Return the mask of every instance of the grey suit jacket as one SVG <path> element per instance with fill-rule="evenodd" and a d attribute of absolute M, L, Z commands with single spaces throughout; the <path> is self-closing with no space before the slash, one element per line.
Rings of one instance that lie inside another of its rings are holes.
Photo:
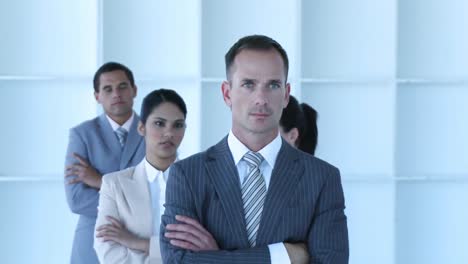
<path fill-rule="evenodd" d="M 257 237 L 257 247 L 249 248 L 243 210 L 239 177 L 225 137 L 221 142 L 205 151 L 173 164 L 166 188 L 166 197 L 165 212 L 162 218 L 160 244 L 164 263 L 270 263 L 268 245 L 279 242 L 306 243 L 311 257 L 310 263 L 349 263 L 347 221 L 344 212 L 344 198 L 338 169 L 323 161 L 290 146 L 284 140 L 273 169 Z M 213 235 L 221 250 L 217 251 L 193 252 L 174 247 L 164 236 L 166 224 L 175 223 L 175 217 L 179 214 L 195 218 Z"/>
<path fill-rule="evenodd" d="M 127 141 L 123 149 L 121 147 L 117 137 L 113 131 L 111 125 L 104 114 L 90 120 L 86 121 L 70 130 L 69 142 L 67 150 L 65 166 L 78 162 L 72 155 L 72 153 L 77 153 L 85 159 L 102 175 L 137 165 L 143 158 L 145 154 L 145 146 L 143 138 L 137 133 L 137 126 L 139 119 L 136 114 L 127 137 Z M 98 190 L 81 183 L 68 185 L 65 181 L 65 190 L 68 204 L 72 212 L 79 215 L 79 218 L 74 237 L 71 259 L 71 263 L 99 263 L 93 247 L 93 236 L 99 198 Z"/>

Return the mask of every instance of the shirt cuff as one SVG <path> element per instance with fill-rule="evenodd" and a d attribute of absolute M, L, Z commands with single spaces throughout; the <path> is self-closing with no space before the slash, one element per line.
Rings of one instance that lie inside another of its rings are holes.
<path fill-rule="evenodd" d="M 271 259 L 271 264 L 278 264 L 291 263 L 286 249 L 283 243 L 274 243 L 276 244 L 272 244 L 268 245 L 269 250 Z"/>

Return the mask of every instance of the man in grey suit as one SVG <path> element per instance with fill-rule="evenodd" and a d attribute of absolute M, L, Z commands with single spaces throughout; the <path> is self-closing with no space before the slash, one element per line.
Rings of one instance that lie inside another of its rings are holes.
<path fill-rule="evenodd" d="M 94 95 L 98 103 L 102 105 L 105 113 L 91 120 L 86 121 L 71 129 L 70 132 L 65 164 L 65 188 L 68 205 L 73 213 L 78 214 L 79 218 L 74 237 L 71 259 L 71 263 L 81 264 L 100 263 L 93 248 L 95 221 L 96 223 L 98 201 L 102 175 L 137 165 L 143 159 L 145 152 L 144 139 L 137 133 L 137 126 L 139 118 L 132 110 L 134 97 L 136 96 L 137 91 L 132 72 L 124 65 L 112 61 L 101 66 L 95 74 L 93 82 L 94 86 Z"/>
<path fill-rule="evenodd" d="M 227 81 L 223 82 L 221 89 L 226 104 L 232 111 L 232 128 L 228 135 L 217 144 L 205 151 L 173 164 L 166 188 L 166 203 L 161 228 L 161 250 L 164 263 L 330 263 L 336 264 L 347 263 L 349 257 L 347 223 L 344 211 L 345 206 L 339 171 L 330 164 L 292 147 L 279 136 L 279 122 L 283 108 L 288 104 L 290 87 L 287 81 L 288 59 L 285 50 L 270 37 L 255 35 L 242 38 L 225 54 Z M 310 258 L 296 261 L 293 254 L 289 249 L 290 243 L 304 246 Z"/>

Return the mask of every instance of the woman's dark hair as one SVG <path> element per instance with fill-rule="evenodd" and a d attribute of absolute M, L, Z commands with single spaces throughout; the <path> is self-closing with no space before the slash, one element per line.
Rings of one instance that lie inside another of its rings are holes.
<path fill-rule="evenodd" d="M 141 107 L 140 119 L 144 125 L 148 117 L 154 109 L 164 102 L 169 102 L 175 104 L 181 111 L 184 115 L 184 119 L 187 114 L 187 110 L 186 105 L 182 97 L 173 90 L 167 89 L 159 89 L 153 91 L 144 97 Z"/>
<path fill-rule="evenodd" d="M 296 98 L 290 95 L 288 105 L 283 111 L 280 121 L 280 125 L 286 133 L 292 130 L 290 129 L 296 128 L 298 129 L 299 135 L 296 141 L 296 144 L 299 149 L 310 154 L 314 155 L 317 144 L 318 139 L 317 116 L 317 112 L 312 107 L 305 103 L 299 104 Z"/>

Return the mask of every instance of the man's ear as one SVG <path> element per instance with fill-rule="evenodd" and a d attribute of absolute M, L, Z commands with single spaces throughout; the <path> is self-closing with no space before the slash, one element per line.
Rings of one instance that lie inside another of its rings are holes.
<path fill-rule="evenodd" d="M 222 86 L 221 84 L 221 89 L 223 96 L 223 98 L 227 106 L 230 108 L 232 107 L 231 96 L 230 91 L 231 93 L 231 89 L 229 81 L 223 81 Z"/>
<path fill-rule="evenodd" d="M 290 83 L 286 83 L 285 90 L 285 96 L 284 101 L 283 108 L 286 108 L 289 102 L 290 90 L 291 86 L 290 88 Z"/>
<path fill-rule="evenodd" d="M 138 122 L 138 126 L 137 129 L 139 134 L 144 137 L 145 135 L 145 127 L 141 120 Z"/>
<path fill-rule="evenodd" d="M 99 103 L 100 103 L 99 98 L 99 93 L 98 92 L 94 92 L 94 96 L 96 101 Z"/>
<path fill-rule="evenodd" d="M 133 86 L 134 92 L 133 98 L 135 98 L 137 95 L 137 90 L 138 90 L 136 85 Z"/>

